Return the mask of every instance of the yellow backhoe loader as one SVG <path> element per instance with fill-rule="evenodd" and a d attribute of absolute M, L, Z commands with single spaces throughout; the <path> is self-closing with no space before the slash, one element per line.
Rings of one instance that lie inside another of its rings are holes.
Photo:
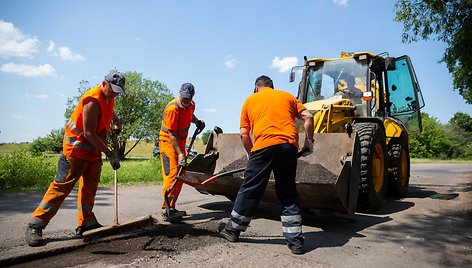
<path fill-rule="evenodd" d="M 295 74 L 301 71 L 301 79 L 298 91 L 298 99 L 314 114 L 315 128 L 315 140 L 314 153 L 306 157 L 299 157 L 297 171 L 297 189 L 300 195 L 300 204 L 303 209 L 324 209 L 353 214 L 357 211 L 372 212 L 381 207 L 387 194 L 398 197 L 405 196 L 408 189 L 410 173 L 409 142 L 409 133 L 421 131 L 421 115 L 420 110 L 424 105 L 422 94 L 409 56 L 389 57 L 387 53 L 375 54 L 368 52 L 344 53 L 338 58 L 304 58 L 304 65 L 294 67 L 290 74 L 290 82 L 295 81 Z M 220 128 L 215 128 L 208 142 L 204 153 L 198 155 L 189 163 L 184 179 L 202 193 L 222 195 L 234 200 L 243 179 L 242 170 L 248 160 L 238 134 L 223 134 Z M 263 197 L 263 201 L 278 202 L 275 192 L 274 181 L 270 180 Z M 355 89 L 356 93 L 352 93 L 350 86 Z"/>

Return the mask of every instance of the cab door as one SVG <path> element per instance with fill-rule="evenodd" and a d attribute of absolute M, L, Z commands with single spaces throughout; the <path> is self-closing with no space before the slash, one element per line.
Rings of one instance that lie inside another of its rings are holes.
<path fill-rule="evenodd" d="M 395 59 L 395 70 L 387 70 L 387 87 L 389 103 L 389 115 L 403 122 L 410 132 L 422 132 L 421 113 L 420 109 L 425 105 L 418 81 L 409 57 L 405 55 Z"/>

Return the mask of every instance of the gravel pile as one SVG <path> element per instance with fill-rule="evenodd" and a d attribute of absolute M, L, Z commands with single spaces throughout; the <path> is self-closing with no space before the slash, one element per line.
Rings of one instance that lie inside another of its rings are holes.
<path fill-rule="evenodd" d="M 302 183 L 312 183 L 314 182 L 324 184 L 331 184 L 336 182 L 337 176 L 319 164 L 311 164 L 307 162 L 302 160 L 298 160 L 297 167 L 297 177 L 296 181 Z M 242 157 L 228 165 L 222 169 L 221 173 L 224 172 L 237 169 L 242 168 L 247 166 L 247 161 L 246 157 Z M 243 178 L 243 172 L 233 174 L 233 176 Z M 273 174 L 271 174 L 271 180 L 273 180 Z"/>

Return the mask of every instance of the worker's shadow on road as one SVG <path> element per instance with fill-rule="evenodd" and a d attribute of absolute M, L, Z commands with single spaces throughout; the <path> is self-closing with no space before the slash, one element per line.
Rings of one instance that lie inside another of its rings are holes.
<path fill-rule="evenodd" d="M 312 229 L 311 227 L 319 228 L 321 231 L 309 231 L 304 233 L 305 239 L 305 250 L 308 252 L 317 248 L 334 247 L 339 247 L 345 245 L 351 239 L 357 237 L 365 237 L 359 232 L 367 228 L 393 220 L 388 216 L 358 214 L 351 216 L 333 212 L 319 210 L 311 210 L 309 214 L 303 213 L 303 225 L 305 229 Z M 280 228 L 280 233 L 271 236 L 256 234 L 250 229 L 240 237 L 241 242 L 261 244 L 278 244 L 285 245 L 286 241 L 281 234 L 282 230 Z M 210 218 L 218 220 L 229 217 L 233 203 L 231 202 L 215 202 L 201 205 L 200 207 L 205 209 L 212 210 L 212 212 L 204 213 L 198 217 L 205 218 Z M 280 222 L 280 205 L 261 202 L 252 219 L 262 218 Z"/>
<path fill-rule="evenodd" d="M 385 215 L 397 213 L 411 208 L 415 206 L 415 203 L 404 199 L 415 199 L 432 198 L 439 193 L 426 187 L 416 186 L 410 186 L 407 194 L 404 198 L 398 197 L 386 197 L 382 208 L 377 211 L 370 213 L 373 215 Z"/>
<path fill-rule="evenodd" d="M 372 226 L 393 220 L 387 216 L 382 217 L 376 216 L 366 215 L 346 216 L 335 213 L 325 212 L 320 212 L 319 214 L 308 216 L 304 215 L 303 222 L 304 229 L 308 229 L 307 226 L 320 228 L 320 231 L 312 231 L 304 232 L 305 240 L 304 248 L 307 253 L 318 248 L 324 248 L 341 247 L 345 245 L 353 238 L 359 238 L 366 237 L 359 232 Z M 275 244 L 286 245 L 286 240 L 282 237 L 280 229 L 280 235 L 266 236 L 252 235 L 250 229 L 248 229 L 247 237 L 241 236 L 241 242 L 261 244 Z"/>
<path fill-rule="evenodd" d="M 384 216 L 363 214 L 358 214 L 351 216 L 330 212 L 321 211 L 312 216 L 304 216 L 304 225 L 308 226 L 317 227 L 321 229 L 319 232 L 315 231 L 305 233 L 306 241 L 305 243 L 307 252 L 319 248 L 340 247 L 348 243 L 353 238 L 361 238 L 366 236 L 360 233 L 360 232 L 366 229 L 392 220 L 392 218 L 388 216 Z"/>

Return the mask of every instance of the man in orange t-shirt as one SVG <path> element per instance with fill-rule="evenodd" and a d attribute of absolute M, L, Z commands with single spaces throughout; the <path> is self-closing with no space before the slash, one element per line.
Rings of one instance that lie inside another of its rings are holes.
<path fill-rule="evenodd" d="M 302 254 L 304 239 L 302 232 L 302 219 L 299 204 L 299 197 L 295 185 L 298 148 L 298 133 L 294 118 L 303 119 L 306 139 L 302 150 L 305 156 L 313 151 L 313 139 L 314 127 L 312 114 L 293 96 L 287 92 L 273 89 L 273 81 L 268 76 L 261 76 L 256 79 L 254 94 L 247 98 L 242 108 L 240 122 L 240 134 L 242 142 L 249 155 L 248 164 L 244 174 L 244 181 L 237 195 L 228 224 L 219 226 L 219 232 L 222 237 L 232 242 L 236 242 L 239 238 L 240 232 L 245 231 L 249 225 L 254 211 L 261 199 L 272 171 L 274 173 L 276 193 L 282 206 L 282 213 L 281 217 L 283 234 L 287 241 L 288 246 L 294 254 Z M 254 138 L 254 144 L 250 136 L 251 131 Z"/>

